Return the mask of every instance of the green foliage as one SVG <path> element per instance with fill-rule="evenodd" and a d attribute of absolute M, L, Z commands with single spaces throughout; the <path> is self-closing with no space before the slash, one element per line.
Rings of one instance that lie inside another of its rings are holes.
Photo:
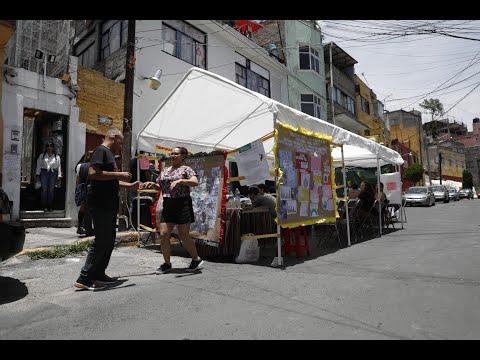
<path fill-rule="evenodd" d="M 437 99 L 429 98 L 431 99 L 424 99 L 424 100 L 419 106 L 430 113 L 432 117 L 432 121 L 434 117 L 434 116 L 439 115 L 439 116 L 443 115 L 444 108 L 442 103 Z"/>
<path fill-rule="evenodd" d="M 415 183 L 419 182 L 422 178 L 423 176 L 424 170 L 423 166 L 417 163 L 414 163 L 409 167 L 405 170 L 403 175 L 404 179 L 411 181 Z"/>
<path fill-rule="evenodd" d="M 472 189 L 473 187 L 473 176 L 469 171 L 465 170 L 463 170 L 462 179 L 462 188 L 467 189 Z"/>
<path fill-rule="evenodd" d="M 40 250 L 27 253 L 31 260 L 37 260 L 47 258 L 47 259 L 58 258 L 62 258 L 71 255 L 87 252 L 93 241 L 92 239 L 88 241 L 77 242 L 70 245 L 55 245 L 48 248 Z"/>

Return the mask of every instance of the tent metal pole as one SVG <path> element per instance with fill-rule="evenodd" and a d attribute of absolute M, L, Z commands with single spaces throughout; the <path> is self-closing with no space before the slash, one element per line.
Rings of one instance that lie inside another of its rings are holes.
<path fill-rule="evenodd" d="M 402 229 L 404 228 L 404 224 L 403 217 L 405 209 L 404 204 L 403 195 L 402 197 L 400 207 L 401 222 L 402 228 Z M 406 206 L 406 203 L 405 204 Z"/>
<path fill-rule="evenodd" d="M 281 251 L 281 228 L 278 222 L 277 223 L 277 265 L 278 267 L 283 266 L 283 261 Z M 278 169 L 275 169 L 275 186 L 277 186 L 278 180 Z M 277 193 L 276 200 L 277 204 L 276 205 L 278 210 L 279 208 L 279 194 Z M 276 118 L 274 115 L 273 120 L 273 128 L 275 132 L 276 124 Z M 275 161 L 278 165 L 279 164 L 278 159 L 278 149 L 275 155 L 276 159 Z M 277 212 L 277 222 L 278 220 L 278 214 Z"/>
<path fill-rule="evenodd" d="M 377 186 L 377 196 L 378 202 L 379 222 L 379 236 L 383 235 L 382 234 L 382 205 L 380 201 L 380 177 L 381 173 L 380 164 L 380 159 L 377 154 L 377 179 L 378 177 Z"/>
<path fill-rule="evenodd" d="M 137 232 L 140 238 L 140 198 L 139 194 L 140 194 L 137 190 L 136 198 L 137 196 Z M 137 157 L 137 181 L 141 180 L 140 179 L 140 158 Z"/>
<path fill-rule="evenodd" d="M 346 200 L 344 204 L 346 212 L 347 235 L 348 245 L 350 248 L 351 244 L 350 231 L 349 218 L 348 197 L 347 191 L 346 172 L 344 160 L 344 154 L 343 145 L 341 145 L 342 165 L 343 178 L 344 190 L 344 198 L 346 198 Z"/>

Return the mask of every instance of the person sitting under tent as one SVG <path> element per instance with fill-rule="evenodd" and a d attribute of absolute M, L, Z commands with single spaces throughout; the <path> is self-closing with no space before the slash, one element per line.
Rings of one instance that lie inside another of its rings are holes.
<path fill-rule="evenodd" d="M 273 196 L 260 195 L 260 189 L 256 186 L 251 186 L 248 190 L 248 196 L 252 203 L 251 208 L 259 208 L 261 207 L 268 208 L 271 215 L 273 219 L 277 217 L 276 206 L 276 202 Z"/>
<path fill-rule="evenodd" d="M 261 195 L 264 196 L 271 198 L 274 202 L 276 202 L 276 198 L 269 193 L 267 191 L 267 186 L 265 184 L 261 183 L 255 186 L 258 187 L 260 196 Z"/>
<path fill-rule="evenodd" d="M 359 194 L 360 194 L 360 191 L 358 187 L 358 184 L 354 183 L 352 186 L 352 190 L 351 188 L 348 192 L 348 199 L 350 200 L 357 199 Z"/>

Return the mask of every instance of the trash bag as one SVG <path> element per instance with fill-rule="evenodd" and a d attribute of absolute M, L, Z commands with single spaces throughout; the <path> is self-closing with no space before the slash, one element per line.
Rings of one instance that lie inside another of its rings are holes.
<path fill-rule="evenodd" d="M 260 249 L 258 245 L 258 241 L 256 238 L 254 239 L 241 240 L 241 244 L 239 254 L 235 259 L 235 263 L 247 263 L 258 262 L 260 255 Z M 254 234 L 245 234 L 245 236 L 254 236 Z"/>

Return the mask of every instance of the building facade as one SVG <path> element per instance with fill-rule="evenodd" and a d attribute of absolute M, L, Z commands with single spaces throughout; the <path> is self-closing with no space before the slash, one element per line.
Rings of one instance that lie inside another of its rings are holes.
<path fill-rule="evenodd" d="M 430 161 L 430 165 L 431 179 L 446 180 L 450 180 L 458 182 L 462 182 L 463 172 L 465 169 L 466 156 L 465 155 L 465 147 L 462 143 L 451 141 L 444 141 L 437 144 L 431 145 L 428 146 Z M 441 170 L 440 167 L 440 161 L 441 163 Z"/>
<path fill-rule="evenodd" d="M 134 83 L 133 120 L 133 140 L 168 95 L 172 91 L 189 69 L 195 66 L 208 70 L 270 98 L 288 105 L 288 68 L 276 59 L 270 56 L 269 52 L 229 25 L 215 20 L 144 20 L 136 22 L 137 41 L 135 58 L 136 74 Z M 157 90 L 150 89 L 148 78 L 156 74 L 159 69 L 161 73 L 160 86 Z M 186 119 L 180 126 L 202 126 L 194 123 L 194 119 Z M 192 45 L 188 47 L 182 46 L 182 41 Z M 259 138 L 266 134 L 258 134 Z"/>
<path fill-rule="evenodd" d="M 390 135 L 392 142 L 396 139 L 401 143 L 410 148 L 420 164 L 421 164 L 425 167 L 426 162 L 424 162 L 424 141 L 422 131 L 422 121 L 421 112 L 413 110 L 414 111 L 409 112 L 402 110 L 395 110 L 387 113 L 390 125 Z"/>
<path fill-rule="evenodd" d="M 480 146 L 480 119 L 477 117 L 473 119 L 473 125 L 472 123 L 473 130 L 472 132 L 462 131 L 462 133 L 458 134 L 452 134 L 454 140 L 462 143 L 467 147 L 476 147 Z M 466 131 L 466 127 L 464 125 L 465 129 Z"/>
<path fill-rule="evenodd" d="M 406 191 L 410 187 L 416 185 L 411 181 L 404 178 L 404 173 L 407 168 L 413 164 L 419 162 L 413 151 L 409 148 L 396 139 L 391 142 L 391 148 L 399 153 L 404 160 L 404 163 L 399 167 L 399 171 L 401 175 L 402 187 L 402 191 Z"/>
<path fill-rule="evenodd" d="M 5 49 L 7 56 L 5 60 L 9 75 L 4 77 L 2 93 L 2 107 L 4 139 L 2 169 L 4 176 L 4 189 L 13 203 L 13 218 L 25 222 L 26 226 L 71 226 L 76 219 L 77 209 L 74 199 L 76 177 L 75 168 L 78 160 L 84 153 L 85 126 L 79 122 L 79 110 L 76 104 L 76 98 L 78 89 L 77 76 L 77 58 L 69 56 L 69 20 L 18 20 L 15 33 L 11 37 Z M 61 157 L 62 177 L 56 182 L 53 212 L 44 212 L 40 202 L 40 191 L 34 188 L 36 164 L 38 156 L 45 151 L 45 142 L 54 142 L 56 153 Z"/>
<path fill-rule="evenodd" d="M 358 62 L 336 44 L 332 42 L 324 45 L 324 56 L 326 84 L 326 91 L 328 99 L 328 114 L 327 116 L 328 120 L 338 126 L 360 135 L 369 128 L 357 120 L 357 110 L 355 104 L 356 93 L 354 65 Z"/>
<path fill-rule="evenodd" d="M 478 192 L 480 189 L 480 146 L 465 147 L 465 156 L 466 170 L 472 174 L 473 185 Z"/>
<path fill-rule="evenodd" d="M 16 25 L 14 20 L 0 20 L 0 48 L 4 49 L 7 43 L 15 30 Z M 3 177 L 3 162 L 4 146 L 3 148 L 4 140 L 4 125 L 2 111 L 2 92 L 3 78 L 0 82 L 0 151 L 2 155 L 0 158 L 0 187 L 2 187 Z M 13 69 L 8 71 L 11 73 L 4 72 L 4 51 L 0 51 L 0 73 L 7 77 L 12 77 L 14 74 Z"/>
<path fill-rule="evenodd" d="M 321 30 L 314 21 L 306 20 L 265 20 L 260 23 L 261 28 L 252 34 L 252 40 L 269 51 L 270 56 L 277 58 L 280 62 L 284 62 L 289 70 L 288 81 L 288 106 L 323 120 L 327 120 L 327 101 L 325 83 L 325 70 Z"/>

